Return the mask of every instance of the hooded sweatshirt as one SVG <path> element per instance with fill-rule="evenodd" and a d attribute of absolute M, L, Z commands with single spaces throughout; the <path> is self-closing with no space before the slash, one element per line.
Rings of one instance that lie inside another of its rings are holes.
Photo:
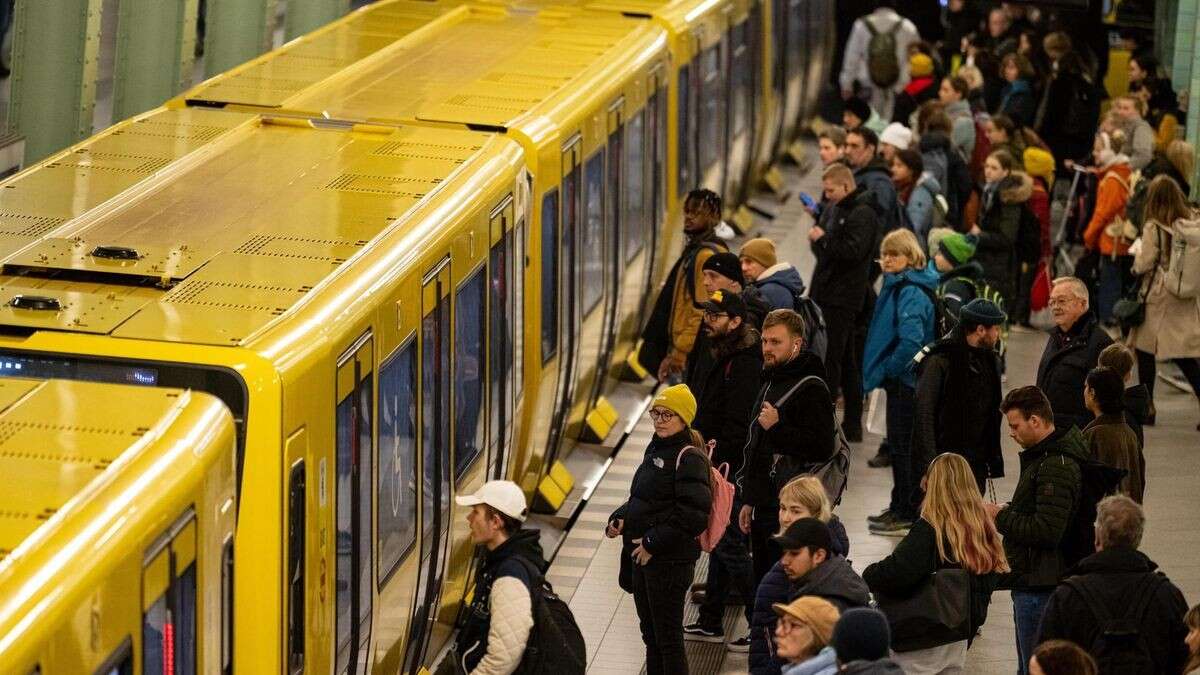
<path fill-rule="evenodd" d="M 790 263 L 780 262 L 768 268 L 755 280 L 751 283 L 759 290 L 771 309 L 792 309 L 794 305 L 794 295 L 802 295 L 804 291 L 804 283 L 799 273 Z"/>
<path fill-rule="evenodd" d="M 476 576 L 475 591 L 471 610 L 465 613 L 467 619 L 457 638 L 456 652 L 463 670 L 471 675 L 498 675 L 514 672 L 522 657 L 534 622 L 530 589 L 537 580 L 531 576 L 531 570 L 540 575 L 546 566 L 540 543 L 540 532 L 535 529 L 521 529 L 497 548 L 487 552 Z"/>
<path fill-rule="evenodd" d="M 909 268 L 898 274 L 886 273 L 867 335 L 863 363 L 864 391 L 869 391 L 882 386 L 885 380 L 897 381 L 911 388 L 916 388 L 916 377 L 910 366 L 911 360 L 922 347 L 936 339 L 934 323 L 935 309 L 930 298 L 935 292 L 939 277 L 934 269 L 926 268 Z"/>

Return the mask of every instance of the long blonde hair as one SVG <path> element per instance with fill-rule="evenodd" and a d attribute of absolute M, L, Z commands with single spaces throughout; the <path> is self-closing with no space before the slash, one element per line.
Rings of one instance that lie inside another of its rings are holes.
<path fill-rule="evenodd" d="M 993 521 L 987 516 L 973 473 L 966 459 L 954 453 L 943 453 L 932 460 L 926 475 L 926 493 L 920 516 L 933 526 L 939 557 L 942 561 L 960 563 L 964 569 L 976 574 L 1010 571 L 1000 536 Z M 947 541 L 950 548 L 949 554 L 946 549 Z"/>

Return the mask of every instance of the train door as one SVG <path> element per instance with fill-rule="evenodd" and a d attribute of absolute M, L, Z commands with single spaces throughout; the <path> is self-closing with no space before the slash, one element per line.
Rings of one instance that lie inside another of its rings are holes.
<path fill-rule="evenodd" d="M 808 48 L 804 23 L 805 19 L 805 0 L 786 0 L 786 14 L 785 18 L 786 46 L 784 53 L 785 97 L 784 112 L 778 149 L 780 153 L 784 152 L 795 138 L 804 99 L 805 74 L 803 68 L 805 53 Z"/>
<path fill-rule="evenodd" d="M 751 18 L 747 16 L 731 26 L 727 33 L 727 98 L 729 102 L 727 136 L 725 185 L 721 192 L 727 204 L 736 204 L 742 202 L 743 182 L 747 174 L 748 165 L 753 145 L 754 117 L 754 68 L 755 64 L 753 39 L 750 32 Z"/>
<path fill-rule="evenodd" d="M 607 152 L 596 155 L 588 162 L 585 202 L 585 216 L 590 222 L 599 214 L 603 220 L 603 255 L 605 297 L 604 316 L 598 364 L 589 400 L 589 409 L 601 394 L 619 331 L 617 327 L 617 318 L 623 295 L 621 282 L 624 270 L 622 265 L 621 246 L 623 227 L 636 227 L 635 223 L 624 223 L 621 212 L 621 197 L 625 188 L 622 166 L 622 158 L 625 98 L 621 97 L 609 106 L 607 117 Z M 606 169 L 599 186 L 594 179 L 592 163 L 605 164 L 604 160 L 596 159 L 607 154 Z"/>
<path fill-rule="evenodd" d="M 340 675 L 365 673 L 369 667 L 373 587 L 372 475 L 374 402 L 373 389 L 373 338 L 368 331 L 338 358 L 336 380 L 336 470 L 335 475 L 336 565 L 335 644 L 336 650 L 335 673 Z"/>
<path fill-rule="evenodd" d="M 704 49 L 700 34 L 695 37 L 701 50 L 698 56 L 699 79 L 700 87 L 698 107 L 699 113 L 699 135 L 697 141 L 697 155 L 699 164 L 700 180 L 702 186 L 719 192 L 723 189 L 728 127 L 726 121 L 728 110 L 728 100 L 726 94 L 727 66 L 725 54 L 729 44 L 728 32 L 724 32 L 718 41 Z"/>
<path fill-rule="evenodd" d="M 190 509 L 150 546 L 143 556 L 142 583 L 142 672 L 181 675 L 197 673 L 198 659 L 198 621 L 204 618 L 197 610 L 197 526 L 195 513 Z"/>
<path fill-rule="evenodd" d="M 428 639 L 437 616 L 444 570 L 449 529 L 451 464 L 451 348 L 450 261 L 447 257 L 425 276 L 422 289 L 421 368 L 421 513 L 420 564 L 416 584 L 403 672 L 414 673 L 425 664 L 428 653 Z"/>
<path fill-rule="evenodd" d="M 489 400 L 490 418 L 488 428 L 488 478 L 507 478 L 511 452 L 515 403 L 514 372 L 514 357 L 516 350 L 514 331 L 521 328 L 516 299 L 516 282 L 524 261 L 517 258 L 516 231 L 512 225 L 514 217 L 514 200 L 510 195 L 493 209 L 490 216 L 489 290 L 488 298 L 489 324 Z"/>
<path fill-rule="evenodd" d="M 576 134 L 564 147 L 562 153 L 562 184 L 559 244 L 559 328 L 560 366 L 555 409 L 545 461 L 548 465 L 556 459 L 574 395 L 574 388 L 579 359 L 578 340 L 580 326 L 579 279 L 580 256 L 577 244 L 580 224 L 580 168 L 582 148 L 582 137 Z"/>

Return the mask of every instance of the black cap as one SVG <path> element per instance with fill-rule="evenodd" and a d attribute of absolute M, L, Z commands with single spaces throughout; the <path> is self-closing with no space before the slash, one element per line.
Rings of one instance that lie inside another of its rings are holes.
<path fill-rule="evenodd" d="M 864 125 L 871 117 L 871 108 L 867 102 L 857 97 L 852 97 L 845 101 L 845 109 L 858 117 Z"/>
<path fill-rule="evenodd" d="M 740 294 L 728 291 L 718 290 L 713 293 L 708 301 L 704 302 L 702 306 L 704 310 L 709 312 L 726 314 L 732 318 L 740 318 L 745 319 L 747 311 L 746 305 Z"/>
<path fill-rule="evenodd" d="M 1003 324 L 1007 318 L 1004 312 L 992 301 L 982 298 L 976 298 L 960 308 L 960 322 L 965 324 L 980 325 L 991 327 Z"/>
<path fill-rule="evenodd" d="M 740 284 L 744 283 L 744 279 L 739 258 L 734 253 L 728 252 L 719 252 L 709 257 L 703 264 L 702 270 L 707 271 L 712 271 Z"/>
<path fill-rule="evenodd" d="M 782 550 L 795 550 L 809 547 L 823 549 L 828 553 L 832 551 L 833 547 L 832 539 L 827 525 L 816 518 L 803 518 L 794 522 L 782 533 L 773 537 Z"/>

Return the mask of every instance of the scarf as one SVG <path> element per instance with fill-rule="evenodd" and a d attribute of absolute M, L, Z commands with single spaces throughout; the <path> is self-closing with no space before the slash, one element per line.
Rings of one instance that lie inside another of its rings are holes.
<path fill-rule="evenodd" d="M 916 179 L 911 177 L 906 180 L 893 179 L 898 198 L 901 204 L 906 206 L 910 199 L 916 183 Z"/>

